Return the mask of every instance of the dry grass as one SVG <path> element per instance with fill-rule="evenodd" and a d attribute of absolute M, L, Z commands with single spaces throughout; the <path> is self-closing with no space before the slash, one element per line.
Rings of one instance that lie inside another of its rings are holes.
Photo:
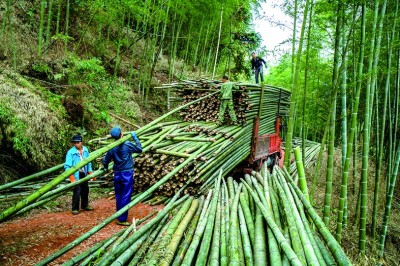
<path fill-rule="evenodd" d="M 64 136 L 63 119 L 59 113 L 52 110 L 48 102 L 35 92 L 34 87 L 17 75 L 7 74 L 5 75 L 0 75 L 0 103 L 3 111 L 7 109 L 7 113 L 2 120 L 2 138 L 5 138 L 5 142 L 12 143 L 14 150 L 21 155 L 29 164 L 41 167 L 59 161 L 61 158 L 54 158 L 55 152 L 62 142 L 64 142 Z"/>
<path fill-rule="evenodd" d="M 357 169 L 354 173 L 352 164 L 350 167 L 350 175 L 348 181 L 348 219 L 347 226 L 342 233 L 342 244 L 346 253 L 351 259 L 354 265 L 375 265 L 377 261 L 377 251 L 379 238 L 374 242 L 371 236 L 372 216 L 374 187 L 375 181 L 375 164 L 370 161 L 368 169 L 368 199 L 367 222 L 367 259 L 363 259 L 359 254 L 358 245 L 359 232 L 358 234 L 358 222 L 356 216 L 357 199 L 362 166 L 361 161 L 359 157 L 357 164 Z M 398 199 L 393 201 L 385 249 L 385 265 L 397 265 L 400 260 L 400 231 L 397 226 L 400 222 L 400 207 Z M 337 212 L 339 204 L 341 180 L 341 150 L 335 150 L 333 177 L 333 185 L 330 222 L 329 226 L 332 233 L 336 232 L 336 226 Z M 320 171 L 315 194 L 315 202 L 314 206 L 322 218 L 323 214 L 323 207 L 324 203 L 327 155 L 324 155 L 321 169 Z M 380 185 L 378 215 L 377 232 L 379 236 L 385 208 L 385 185 L 383 180 Z M 311 181 L 315 171 L 315 167 L 307 168 L 307 174 L 309 182 L 308 186 L 311 188 Z"/>

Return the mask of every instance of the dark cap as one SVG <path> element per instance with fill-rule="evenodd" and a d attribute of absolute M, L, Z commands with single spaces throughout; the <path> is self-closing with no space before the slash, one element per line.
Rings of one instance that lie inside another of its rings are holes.
<path fill-rule="evenodd" d="M 82 142 L 82 136 L 78 134 L 79 135 L 75 135 L 71 138 L 71 142 Z"/>

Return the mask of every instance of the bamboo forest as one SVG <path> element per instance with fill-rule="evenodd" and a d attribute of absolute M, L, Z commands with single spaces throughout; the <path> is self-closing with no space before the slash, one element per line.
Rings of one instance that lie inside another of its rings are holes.
<path fill-rule="evenodd" d="M 400 158 L 400 30 L 399 0 L 227 0 L 223 1 L 153 0 L 0 0 L 0 265 L 10 266 L 19 265 L 256 265 L 400 265 L 400 186 L 398 181 Z"/>

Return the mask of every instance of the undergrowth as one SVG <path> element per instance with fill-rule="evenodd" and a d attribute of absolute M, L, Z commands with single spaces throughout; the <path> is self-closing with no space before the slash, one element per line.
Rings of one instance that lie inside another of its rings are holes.
<path fill-rule="evenodd" d="M 343 228 L 341 245 L 343 246 L 346 253 L 351 259 L 354 265 L 377 265 L 378 243 L 380 236 L 382 221 L 385 209 L 385 185 L 383 179 L 379 193 L 377 231 L 378 237 L 374 240 L 371 235 L 373 199 L 375 179 L 375 165 L 371 160 L 368 170 L 368 193 L 368 197 L 367 234 L 367 244 L 366 259 L 360 256 L 358 247 L 359 231 L 359 214 L 356 210 L 361 172 L 362 164 L 360 154 L 357 159 L 357 168 L 355 172 L 352 163 L 349 170 L 348 186 L 348 215 L 347 225 Z M 393 203 L 388 229 L 384 258 L 386 265 L 397 265 L 400 260 L 400 231 L 397 226 L 400 222 L 400 208 L 397 198 Z M 337 214 L 339 206 L 341 177 L 341 150 L 336 148 L 334 158 L 333 179 L 331 209 L 329 228 L 333 235 L 335 235 Z M 317 182 L 314 207 L 318 212 L 321 218 L 323 217 L 324 199 L 325 195 L 326 175 L 327 156 L 324 154 Z M 309 189 L 312 185 L 312 180 L 315 171 L 315 167 L 306 168 L 306 173 Z"/>

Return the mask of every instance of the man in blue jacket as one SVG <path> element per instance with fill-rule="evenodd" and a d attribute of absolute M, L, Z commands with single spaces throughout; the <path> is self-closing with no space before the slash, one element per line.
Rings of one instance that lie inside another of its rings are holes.
<path fill-rule="evenodd" d="M 68 151 L 66 155 L 66 159 L 64 165 L 64 169 L 67 170 L 71 168 L 87 157 L 89 157 L 89 151 L 87 147 L 83 146 L 82 137 L 81 135 L 74 135 L 71 140 L 74 146 Z M 72 203 L 72 214 L 77 215 L 79 212 L 79 207 L 84 210 L 89 211 L 94 209 L 88 205 L 89 189 L 88 182 L 84 182 L 74 188 L 73 192 Z M 89 162 L 88 164 L 81 168 L 69 177 L 71 183 L 83 178 L 94 171 L 92 169 L 92 164 Z"/>
<path fill-rule="evenodd" d="M 126 141 L 118 146 L 108 151 L 102 161 L 105 169 L 108 169 L 108 165 L 112 160 L 114 163 L 113 167 L 114 173 L 114 185 L 116 201 L 116 209 L 118 211 L 130 203 L 134 184 L 134 162 L 132 157 L 132 153 L 142 153 L 142 148 L 141 144 L 134 131 L 131 134 L 135 142 L 135 144 L 129 141 Z M 118 217 L 117 224 L 125 226 L 129 226 L 131 224 L 127 221 L 128 215 L 128 210 Z M 117 125 L 110 132 L 111 136 L 116 140 L 117 140 L 123 137 L 121 130 Z"/>

